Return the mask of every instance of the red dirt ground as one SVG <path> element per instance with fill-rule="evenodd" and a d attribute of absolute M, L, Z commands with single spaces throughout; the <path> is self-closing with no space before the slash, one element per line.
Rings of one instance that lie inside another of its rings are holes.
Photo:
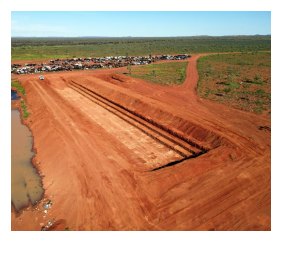
<path fill-rule="evenodd" d="M 26 122 L 32 130 L 36 154 L 34 161 L 42 176 L 45 193 L 44 201 L 49 198 L 54 203 L 46 215 L 43 211 L 42 203 L 35 207 L 29 207 L 18 214 L 12 211 L 12 230 L 38 230 L 50 220 L 55 222 L 51 230 L 249 230 L 271 230 L 271 175 L 270 150 L 271 138 L 270 131 L 258 128 L 262 126 L 271 127 L 270 117 L 241 111 L 213 102 L 199 98 L 196 94 L 196 87 L 198 79 L 196 64 L 200 55 L 195 55 L 189 59 L 186 80 L 181 87 L 163 87 L 116 73 L 127 69 L 120 69 L 51 73 L 45 75 L 45 81 L 40 81 L 37 75 L 25 75 L 17 77 L 26 90 L 28 107 L 31 114 Z M 71 87 L 72 80 L 77 83 L 144 118 L 154 124 L 159 124 L 165 130 L 189 142 L 193 142 L 210 151 L 199 156 L 156 171 L 151 170 L 179 158 L 177 153 L 118 117 L 110 113 L 79 93 Z"/>

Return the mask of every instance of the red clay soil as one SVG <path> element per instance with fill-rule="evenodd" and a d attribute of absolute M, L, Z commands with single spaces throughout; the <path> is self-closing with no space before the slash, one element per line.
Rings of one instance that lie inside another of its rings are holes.
<path fill-rule="evenodd" d="M 17 214 L 12 210 L 12 230 L 39 230 L 50 221 L 54 222 L 51 230 L 250 230 L 271 230 L 271 167 L 270 130 L 261 128 L 271 127 L 270 116 L 258 115 L 230 108 L 221 104 L 199 98 L 196 93 L 198 77 L 196 66 L 199 55 L 195 55 L 189 59 L 186 80 L 182 86 L 164 87 L 120 74 L 126 69 L 120 69 L 51 73 L 45 75 L 45 81 L 40 81 L 37 75 L 23 75 L 17 77 L 26 90 L 28 107 L 30 114 L 27 122 L 33 134 L 36 153 L 34 161 L 43 177 L 45 196 L 44 200 L 36 206 L 27 208 Z M 171 162 L 182 160 L 180 144 L 189 144 L 203 154 L 195 158 L 190 158 L 176 164 L 161 168 Z M 48 199 L 52 200 L 53 206 L 45 213 L 42 205 Z M 170 139 L 166 139 L 153 133 L 170 134 Z M 148 129 L 145 124 L 151 124 Z"/>

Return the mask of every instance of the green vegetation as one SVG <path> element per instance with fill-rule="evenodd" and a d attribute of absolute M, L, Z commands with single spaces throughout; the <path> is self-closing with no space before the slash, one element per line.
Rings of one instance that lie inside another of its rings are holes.
<path fill-rule="evenodd" d="M 250 53 L 216 54 L 203 57 L 198 60 L 199 79 L 198 86 L 198 94 L 202 97 L 221 102 L 236 108 L 257 113 L 261 113 L 265 111 L 270 111 L 271 105 L 271 52 L 252 52 Z"/>
<path fill-rule="evenodd" d="M 24 97 L 26 94 L 24 87 L 17 81 L 11 81 L 11 87 L 16 89 L 18 93 L 22 94 Z M 25 101 L 23 100 L 21 100 L 20 105 L 22 110 L 23 116 L 24 119 L 28 118 L 29 114 L 28 110 L 27 112 L 27 107 Z"/>
<path fill-rule="evenodd" d="M 19 93 L 25 96 L 26 94 L 24 87 L 17 81 L 12 81 L 11 83 L 11 87 L 15 88 L 17 91 Z"/>
<path fill-rule="evenodd" d="M 186 72 L 187 62 L 171 62 L 169 63 L 151 64 L 143 66 L 132 66 L 130 73 L 128 75 L 133 77 L 142 79 L 155 83 L 163 85 L 179 85 L 183 83 L 185 79 Z"/>
<path fill-rule="evenodd" d="M 131 56 L 155 54 L 173 54 L 188 53 L 219 52 L 227 52 L 270 51 L 271 47 L 271 36 L 234 36 L 216 37 L 203 36 L 199 37 L 178 37 L 164 38 L 115 38 L 12 38 L 12 60 L 31 60 L 57 58 L 88 57 L 119 55 L 127 55 Z"/>
<path fill-rule="evenodd" d="M 21 108 L 23 112 L 23 117 L 24 119 L 28 118 L 29 114 L 28 110 L 27 112 L 27 107 L 25 101 L 23 100 L 21 100 Z"/>

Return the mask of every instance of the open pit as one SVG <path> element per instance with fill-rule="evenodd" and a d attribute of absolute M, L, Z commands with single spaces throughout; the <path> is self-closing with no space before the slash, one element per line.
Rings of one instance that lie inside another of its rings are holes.
<path fill-rule="evenodd" d="M 45 96 L 45 102 L 52 100 L 51 95 L 55 94 L 76 111 L 88 120 L 92 127 L 90 133 L 90 138 L 94 137 L 99 142 L 106 139 L 101 137 L 101 133 L 97 133 L 97 129 L 104 131 L 109 140 L 111 148 L 115 147 L 118 156 L 124 151 L 128 152 L 135 166 L 142 167 L 147 171 L 151 170 L 155 170 L 178 163 L 191 158 L 194 158 L 208 151 L 206 148 L 174 133 L 164 126 L 154 120 L 150 120 L 144 115 L 127 108 L 119 103 L 112 100 L 96 92 L 96 86 L 93 91 L 89 87 L 71 80 L 66 84 L 65 80 L 61 81 L 67 85 L 63 88 L 52 87 L 54 86 L 47 81 L 36 81 L 30 82 L 40 95 Z M 72 129 L 69 133 L 76 133 L 83 134 L 72 119 L 65 117 L 62 122 L 70 123 Z M 60 106 L 54 106 L 53 112 L 64 113 Z M 115 159 L 112 155 L 108 155 L 108 158 Z M 152 112 L 152 107 L 148 107 Z M 98 151 L 95 147 L 94 152 Z"/>
<path fill-rule="evenodd" d="M 53 206 L 43 215 L 42 207 L 28 209 L 19 217 L 12 213 L 12 230 L 40 230 L 43 224 L 54 224 L 53 229 L 86 230 L 270 230 L 270 203 L 270 132 L 258 128 L 271 126 L 269 117 L 261 116 L 236 110 L 220 104 L 197 98 L 196 89 L 198 76 L 195 65 L 199 56 L 190 57 L 185 81 L 182 86 L 164 88 L 158 85 L 121 75 L 124 69 L 61 72 L 45 74 L 45 80 L 39 80 L 37 75 L 23 75 L 16 77 L 25 88 L 27 97 L 26 101 L 30 114 L 27 122 L 33 134 L 36 153 L 35 162 L 43 176 L 44 198 L 53 201 Z"/>
<path fill-rule="evenodd" d="M 195 157 L 202 154 L 202 150 L 169 133 L 155 123 L 150 123 L 142 116 L 106 98 L 84 86 L 73 81 L 69 83 L 70 88 L 81 94 L 74 97 L 70 93 L 66 88 L 65 93 L 61 93 L 77 106 L 77 104 L 87 100 L 95 104 L 91 108 L 85 109 L 79 105 L 78 107 L 98 124 L 104 128 L 113 135 L 117 135 L 118 139 L 125 144 L 130 143 L 130 147 L 135 154 L 140 154 L 145 161 L 152 164 L 152 167 L 157 169 L 161 166 L 188 158 Z M 155 149 L 150 152 L 145 152 L 144 149 L 137 149 L 137 146 L 133 147 L 133 144 L 138 144 L 138 148 L 145 144 L 151 146 L 155 145 Z M 156 162 L 149 160 L 149 159 L 150 155 Z M 163 161 L 161 155 L 164 155 Z M 162 149 L 162 153 L 158 151 Z M 94 109 L 95 114 L 92 113 Z"/>

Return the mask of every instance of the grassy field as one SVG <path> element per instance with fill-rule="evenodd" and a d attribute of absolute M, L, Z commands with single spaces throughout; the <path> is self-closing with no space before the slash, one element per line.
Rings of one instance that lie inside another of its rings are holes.
<path fill-rule="evenodd" d="M 236 108 L 257 113 L 270 112 L 271 106 L 271 53 L 242 53 L 240 54 L 230 54 L 212 55 L 200 58 L 198 62 L 199 77 L 198 88 L 198 93 L 201 97 L 224 103 Z"/>
<path fill-rule="evenodd" d="M 143 66 L 130 66 L 130 68 L 127 68 L 127 72 L 129 76 L 146 80 L 155 83 L 160 84 L 165 86 L 172 85 L 178 85 L 183 83 L 185 79 L 186 73 L 187 62 L 175 62 L 173 63 L 171 62 L 169 63 L 151 64 Z"/>
<path fill-rule="evenodd" d="M 33 60 L 40 59 L 61 58 L 84 57 L 130 55 L 128 56 L 163 54 L 198 53 L 209 52 L 232 52 L 263 51 L 270 51 L 271 47 L 271 36 L 237 36 L 215 37 L 201 36 L 203 37 L 184 37 L 162 38 L 12 38 L 12 60 Z"/>

